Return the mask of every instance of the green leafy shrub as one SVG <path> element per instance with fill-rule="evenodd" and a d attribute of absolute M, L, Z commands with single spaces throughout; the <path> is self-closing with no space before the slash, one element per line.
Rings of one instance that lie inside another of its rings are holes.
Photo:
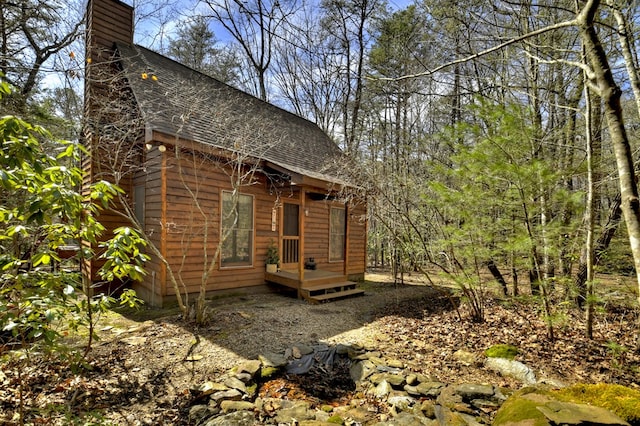
<path fill-rule="evenodd" d="M 88 274 L 83 274 L 80 267 L 96 257 L 94 250 L 106 228 L 96 219 L 100 210 L 108 206 L 121 189 L 107 182 L 97 182 L 90 187 L 87 194 L 80 193 L 84 174 L 78 166 L 83 150 L 80 144 L 55 139 L 50 132 L 19 117 L 7 115 L 0 118 L 0 327 L 2 342 L 12 349 L 2 361 L 15 361 L 21 367 L 37 361 L 31 354 L 48 353 L 70 363 L 73 368 L 82 363 L 96 335 L 94 327 L 101 313 L 118 303 L 133 307 L 140 302 L 132 291 L 124 291 L 120 300 L 96 291 Z M 99 272 L 101 278 L 117 278 L 140 279 L 145 272 L 143 266 L 148 257 L 142 251 L 145 243 L 134 230 L 123 228 L 103 244 L 105 265 Z M 82 328 L 88 331 L 83 354 L 64 337 Z M 17 397 L 20 403 L 12 416 L 24 423 L 26 412 L 23 395 L 21 391 Z M 0 74 L 0 100 L 13 92 Z"/>

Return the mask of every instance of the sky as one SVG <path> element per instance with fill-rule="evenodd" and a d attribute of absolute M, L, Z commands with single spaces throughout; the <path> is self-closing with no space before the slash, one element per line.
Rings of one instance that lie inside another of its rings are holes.
<path fill-rule="evenodd" d="M 189 0 L 175 1 L 165 0 L 171 5 L 164 10 L 154 14 L 148 0 L 124 0 L 124 2 L 136 8 L 136 25 L 134 37 L 136 43 L 158 51 L 163 51 L 168 41 L 175 33 L 177 23 L 186 16 L 192 16 L 199 13 L 203 15 L 207 13 L 208 6 L 197 0 Z M 415 2 L 415 0 L 387 0 L 389 8 L 393 11 L 400 10 Z M 224 42 L 231 39 L 222 26 L 218 25 L 212 28 L 217 39 Z"/>

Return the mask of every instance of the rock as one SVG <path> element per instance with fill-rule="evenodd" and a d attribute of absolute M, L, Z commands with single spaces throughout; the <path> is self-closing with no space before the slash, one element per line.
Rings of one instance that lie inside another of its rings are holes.
<path fill-rule="evenodd" d="M 210 399 L 214 401 L 218 402 L 222 400 L 234 400 L 238 401 L 242 399 L 242 394 L 239 390 L 235 389 L 229 389 L 225 391 L 219 391 L 211 394 Z"/>
<path fill-rule="evenodd" d="M 246 383 L 252 380 L 253 376 L 251 374 L 247 373 L 236 373 L 235 378 L 236 378 L 244 383 Z"/>
<path fill-rule="evenodd" d="M 482 425 L 487 423 L 481 423 L 476 420 L 476 417 L 466 414 L 462 413 L 458 413 L 459 416 L 465 421 L 467 426 L 484 426 Z"/>
<path fill-rule="evenodd" d="M 208 421 L 203 426 L 254 426 L 256 422 L 255 415 L 250 411 L 237 411 L 224 415 L 216 417 Z"/>
<path fill-rule="evenodd" d="M 293 357 L 293 353 L 291 348 L 287 348 L 284 353 L 284 358 L 288 360 L 292 359 Z"/>
<path fill-rule="evenodd" d="M 292 354 L 293 358 L 298 359 L 305 355 L 306 355 L 310 354 L 314 352 L 314 348 L 310 346 L 302 344 L 296 344 L 291 348 L 292 350 Z"/>
<path fill-rule="evenodd" d="M 373 390 L 372 392 L 374 396 L 381 399 L 384 398 L 392 392 L 393 390 L 392 386 L 386 381 L 382 380 Z"/>
<path fill-rule="evenodd" d="M 465 402 L 469 402 L 475 399 L 491 399 L 494 395 L 494 390 L 493 386 L 486 385 L 472 384 L 462 384 L 455 387 L 455 392 L 461 396 Z"/>
<path fill-rule="evenodd" d="M 188 418 L 190 424 L 203 424 L 204 420 L 211 416 L 219 413 L 218 409 L 211 407 L 207 405 L 193 405 L 189 410 Z"/>
<path fill-rule="evenodd" d="M 416 385 L 418 382 L 419 384 L 418 378 L 419 377 L 415 374 L 410 374 L 406 376 L 406 381 L 407 385 Z"/>
<path fill-rule="evenodd" d="M 346 355 L 355 354 L 357 351 L 350 345 L 337 344 L 336 347 L 336 353 L 340 355 Z"/>
<path fill-rule="evenodd" d="M 280 368 L 285 366 L 287 363 L 287 358 L 281 354 L 270 353 L 266 353 L 258 356 L 259 359 L 262 365 L 268 367 Z"/>
<path fill-rule="evenodd" d="M 445 385 L 440 382 L 424 382 L 416 386 L 416 390 L 422 395 L 427 396 L 432 396 L 437 397 L 440 393 L 442 389 Z"/>
<path fill-rule="evenodd" d="M 202 384 L 191 387 L 189 391 L 197 397 L 209 395 L 215 392 L 220 391 L 228 390 L 228 387 L 221 383 L 213 382 L 208 381 Z"/>
<path fill-rule="evenodd" d="M 375 414 L 368 410 L 366 406 L 359 403 L 355 406 L 347 407 L 336 407 L 334 410 L 334 414 L 342 419 L 349 419 L 348 425 L 369 425 L 374 423 L 376 418 Z"/>
<path fill-rule="evenodd" d="M 391 360 L 387 360 L 386 365 L 392 368 L 396 368 L 400 369 L 404 368 L 404 364 L 401 360 L 395 359 L 389 359 Z"/>
<path fill-rule="evenodd" d="M 271 377 L 275 375 L 278 371 L 278 368 L 269 366 L 265 366 L 267 367 L 262 367 L 260 371 L 260 376 L 262 379 L 266 379 Z"/>
<path fill-rule="evenodd" d="M 385 363 L 384 365 L 384 360 L 379 356 L 371 356 L 367 359 L 377 366 L 382 366 L 386 367 Z"/>
<path fill-rule="evenodd" d="M 252 377 L 256 375 L 262 364 L 261 360 L 249 360 L 244 362 L 237 367 L 237 374 L 247 373 Z"/>
<path fill-rule="evenodd" d="M 372 358 L 377 358 L 381 360 L 379 361 L 383 361 L 380 359 L 381 353 L 377 351 L 370 351 L 358 355 L 352 358 L 354 360 L 369 360 Z"/>
<path fill-rule="evenodd" d="M 435 416 L 437 421 L 439 425 L 456 426 L 467 426 L 467 422 L 459 413 L 455 412 L 448 408 L 440 405 L 435 405 Z"/>
<path fill-rule="evenodd" d="M 278 410 L 289 409 L 295 407 L 298 401 L 293 400 L 289 400 L 277 398 L 257 398 L 255 402 L 256 408 L 264 412 L 270 416 L 274 416 Z M 307 407 L 307 409 L 309 404 L 305 403 Z"/>
<path fill-rule="evenodd" d="M 435 419 L 435 404 L 433 401 L 429 400 L 424 400 L 420 405 L 420 410 L 425 416 L 426 417 L 431 419 Z"/>
<path fill-rule="evenodd" d="M 447 408 L 453 411 L 470 414 L 474 414 L 474 412 L 469 405 L 464 402 L 462 396 L 456 392 L 456 386 L 447 386 L 442 389 L 436 400 L 439 405 L 443 407 Z"/>
<path fill-rule="evenodd" d="M 383 373 L 378 373 L 372 375 L 369 380 L 373 383 L 377 385 L 383 381 L 385 381 L 392 385 L 397 387 L 402 386 L 405 382 L 404 376 L 395 374 Z"/>
<path fill-rule="evenodd" d="M 513 390 L 505 389 L 506 388 L 495 387 L 494 390 L 494 396 L 495 400 L 500 402 L 504 402 L 507 398 L 504 393 L 510 394 L 509 395 L 513 393 Z"/>
<path fill-rule="evenodd" d="M 314 419 L 316 420 L 304 420 L 297 423 L 301 426 L 336 426 L 336 424 L 340 424 L 342 423 L 333 422 L 322 420 Z"/>
<path fill-rule="evenodd" d="M 242 392 L 246 392 L 246 386 L 244 382 L 239 379 L 234 377 L 229 377 L 231 378 L 226 379 L 224 383 L 227 387 L 232 389 L 236 389 Z"/>
<path fill-rule="evenodd" d="M 562 402 L 555 400 L 552 393 L 543 388 L 528 387 L 516 392 L 504 402 L 495 415 L 493 425 L 498 426 L 524 426 L 534 424 L 543 426 L 559 424 L 574 425 L 589 425 L 593 426 L 604 425 L 628 425 L 628 423 L 606 409 L 590 405 Z"/>
<path fill-rule="evenodd" d="M 257 383 L 247 384 L 246 388 L 245 393 L 246 391 L 246 398 L 252 399 L 255 398 L 256 395 L 258 390 L 258 385 Z"/>
<path fill-rule="evenodd" d="M 501 403 L 501 402 L 489 400 L 481 399 L 474 399 L 470 401 L 471 405 L 483 411 L 484 412 L 491 412 L 496 410 L 500 407 Z"/>
<path fill-rule="evenodd" d="M 292 347 L 291 350 L 291 356 L 295 359 L 300 359 L 303 355 L 299 348 L 297 347 Z"/>
<path fill-rule="evenodd" d="M 469 366 L 476 364 L 477 360 L 477 356 L 475 354 L 465 350 L 461 349 L 453 353 L 453 357 L 457 360 L 464 365 Z"/>
<path fill-rule="evenodd" d="M 350 373 L 351 379 L 355 382 L 360 382 L 366 380 L 370 376 L 377 371 L 374 364 L 368 360 L 364 360 L 352 364 L 350 369 Z"/>
<path fill-rule="evenodd" d="M 388 398 L 387 403 L 393 407 L 398 411 L 405 411 L 416 403 L 416 399 L 406 395 L 395 395 L 397 396 L 392 396 Z"/>
<path fill-rule="evenodd" d="M 551 401 L 543 406 L 536 407 L 554 424 L 575 425 L 587 424 L 591 426 L 604 425 L 629 425 L 629 424 L 611 412 L 603 408 L 584 404 L 580 404 L 556 401 Z"/>
<path fill-rule="evenodd" d="M 437 382 L 438 380 L 430 376 L 418 373 L 415 373 L 416 376 L 419 383 L 433 382 Z"/>
<path fill-rule="evenodd" d="M 393 367 L 389 366 L 385 364 L 377 364 L 376 367 L 378 371 L 385 372 L 392 374 L 402 374 L 402 372 L 403 372 L 401 368 Z"/>
<path fill-rule="evenodd" d="M 411 413 L 402 412 L 389 421 L 382 421 L 375 424 L 375 426 L 414 426 L 423 425 L 428 426 L 437 424 L 436 422 L 425 417 Z"/>
<path fill-rule="evenodd" d="M 413 386 L 406 384 L 403 388 L 404 391 L 410 395 L 416 396 L 420 396 L 422 394 L 417 390 L 417 386 Z"/>
<path fill-rule="evenodd" d="M 132 346 L 136 346 L 144 344 L 147 340 L 146 337 L 138 336 L 133 336 L 121 339 L 121 341 L 128 344 Z"/>
<path fill-rule="evenodd" d="M 225 400 L 220 403 L 220 407 L 222 411 L 226 413 L 234 411 L 254 411 L 255 407 L 254 403 L 246 401 L 239 401 Z"/>
<path fill-rule="evenodd" d="M 309 409 L 309 403 L 302 401 L 293 401 L 293 405 L 291 407 L 278 410 L 275 416 L 275 420 L 279 423 L 291 424 L 295 421 L 307 420 L 311 420 L 315 418 L 315 413 Z"/>
<path fill-rule="evenodd" d="M 504 358 L 495 358 L 491 357 L 486 359 L 484 364 L 486 367 L 498 372 L 502 375 L 512 377 L 521 382 L 527 385 L 536 384 L 537 381 L 534 372 L 527 366 L 521 362 Z"/>

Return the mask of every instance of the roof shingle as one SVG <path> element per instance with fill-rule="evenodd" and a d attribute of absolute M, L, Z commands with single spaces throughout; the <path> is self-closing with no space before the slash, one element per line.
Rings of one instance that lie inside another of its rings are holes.
<path fill-rule="evenodd" d="M 147 128 L 227 150 L 248 152 L 252 156 L 272 163 L 289 171 L 330 182 L 339 182 L 336 165 L 343 152 L 316 124 L 178 63 L 164 56 L 140 46 L 117 42 L 116 46 L 127 79 L 138 104 Z M 148 78 L 142 78 L 143 72 Z"/>

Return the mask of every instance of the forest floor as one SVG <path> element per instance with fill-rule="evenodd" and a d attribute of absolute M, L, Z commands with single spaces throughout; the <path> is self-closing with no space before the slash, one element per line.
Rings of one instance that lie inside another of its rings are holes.
<path fill-rule="evenodd" d="M 382 353 L 385 358 L 401 360 L 407 368 L 445 383 L 488 383 L 516 390 L 523 385 L 510 378 L 501 376 L 483 366 L 484 350 L 496 344 L 513 344 L 520 350 L 517 359 L 533 369 L 538 379 L 558 385 L 562 384 L 607 382 L 638 388 L 640 381 L 640 353 L 636 340 L 639 312 L 631 307 L 635 300 L 633 278 L 607 276 L 600 288 L 601 303 L 596 314 L 593 339 L 586 339 L 584 314 L 564 303 L 554 303 L 553 327 L 555 338 L 550 340 L 540 305 L 529 298 L 486 296 L 484 303 L 484 322 L 472 322 L 465 303 L 453 307 L 446 287 L 434 288 L 426 285 L 417 277 L 408 277 L 405 285 L 393 284 L 388 274 L 369 274 L 362 286 L 367 293 L 363 296 L 314 306 L 285 294 L 234 295 L 210 300 L 210 324 L 200 327 L 182 320 L 176 309 L 109 312 L 101 318 L 97 328 L 100 340 L 94 344 L 84 369 L 76 369 L 36 354 L 27 359 L 8 361 L 6 356 L 0 359 L 0 424 L 15 424 L 22 398 L 26 422 L 34 424 L 156 424 L 186 424 L 186 414 L 192 402 L 190 388 L 216 378 L 241 362 L 267 352 L 281 353 L 296 343 L 356 344 Z M 467 354 L 462 361 L 459 353 Z"/>

